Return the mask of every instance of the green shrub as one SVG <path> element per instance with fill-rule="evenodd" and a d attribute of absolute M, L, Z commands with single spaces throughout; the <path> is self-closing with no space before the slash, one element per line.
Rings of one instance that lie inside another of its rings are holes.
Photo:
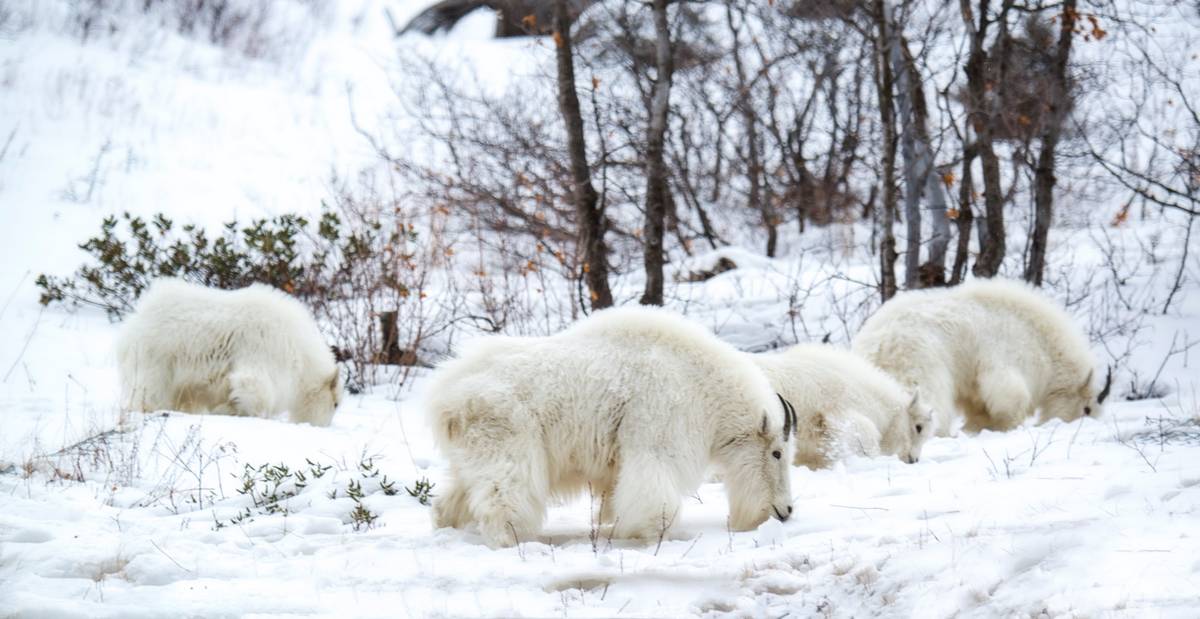
<path fill-rule="evenodd" d="M 420 504 L 429 506 L 431 504 L 431 500 L 435 495 L 431 492 L 436 484 L 432 483 L 426 477 L 415 481 L 412 488 L 405 488 L 409 495 L 417 499 Z"/>
<path fill-rule="evenodd" d="M 78 246 L 93 257 L 94 263 L 82 265 L 71 278 L 40 274 L 35 283 L 42 289 L 40 300 L 43 305 L 55 303 L 102 308 L 115 320 L 132 310 L 135 302 L 154 279 L 161 277 L 177 277 L 207 286 L 226 289 L 240 288 L 253 283 L 264 283 L 302 296 L 316 292 L 327 260 L 340 236 L 337 219 L 331 212 L 322 216 L 321 231 L 333 237 L 319 235 L 315 244 L 306 235 L 308 220 L 296 215 L 283 215 L 270 219 L 253 220 L 249 226 L 239 227 L 236 221 L 225 223 L 218 237 L 212 238 L 201 228 L 189 224 L 176 229 L 174 222 L 160 212 L 148 221 L 125 212 L 121 218 L 109 217 L 103 220 L 99 236 L 87 240 Z M 301 244 L 321 245 L 305 255 Z M 123 221 L 126 231 L 118 230 Z"/>
<path fill-rule="evenodd" d="M 283 463 L 276 464 L 266 463 L 255 466 L 245 462 L 239 478 L 241 485 L 236 490 L 238 494 L 248 498 L 250 502 L 225 521 L 214 516 L 213 530 L 219 530 L 229 526 L 252 522 L 258 517 L 270 515 L 290 515 L 296 508 L 295 502 L 314 490 L 310 485 L 328 486 L 327 497 L 334 500 L 342 496 L 352 499 L 353 507 L 346 517 L 354 531 L 364 531 L 375 527 L 380 514 L 370 510 L 365 503 L 367 498 L 380 492 L 387 496 L 397 495 L 396 482 L 390 481 L 376 468 L 374 459 L 364 456 L 358 464 L 356 473 L 348 471 L 350 477 L 342 482 L 335 481 L 315 482 L 324 478 L 334 467 L 306 459 L 306 467 L 293 468 Z M 416 489 L 405 489 L 423 505 L 429 505 L 430 491 L 433 486 L 425 477 L 414 483 Z"/>
<path fill-rule="evenodd" d="M 423 254 L 415 227 L 401 219 L 399 208 L 383 214 L 380 208 L 349 204 L 339 197 L 338 211 L 325 207 L 314 227 L 307 218 L 291 214 L 251 221 L 247 226 L 230 220 L 213 235 L 194 225 L 178 225 L 161 213 L 147 219 L 127 213 L 103 219 L 99 235 L 79 244 L 91 259 L 66 278 L 41 273 L 36 280 L 42 305 L 61 304 L 73 309 L 82 306 L 103 309 L 113 321 L 132 311 L 139 297 L 157 277 L 175 277 L 214 288 L 237 289 L 255 283 L 267 284 L 296 296 L 313 311 L 340 361 L 345 361 L 348 370 L 345 383 L 350 392 L 358 392 L 372 382 L 378 364 L 416 364 L 415 351 L 422 333 L 424 268 L 415 257 Z M 400 325 L 393 320 L 391 337 L 385 337 L 376 321 L 384 313 L 400 317 Z"/>

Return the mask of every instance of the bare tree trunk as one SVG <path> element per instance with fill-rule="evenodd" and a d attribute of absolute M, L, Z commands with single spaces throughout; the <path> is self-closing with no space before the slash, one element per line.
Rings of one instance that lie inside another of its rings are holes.
<path fill-rule="evenodd" d="M 667 185 L 664 151 L 665 134 L 668 122 L 669 100 L 673 68 L 673 62 L 667 11 L 668 0 L 654 0 L 652 5 L 656 36 L 656 77 L 653 88 L 647 133 L 646 164 L 647 186 L 646 190 L 644 238 L 644 266 L 646 281 L 640 303 L 646 305 L 661 305 L 663 301 L 663 280 L 664 250 L 663 243 Z"/>
<path fill-rule="evenodd" d="M 798 151 L 795 157 L 795 166 L 799 173 L 799 189 L 796 204 L 798 230 L 802 236 L 806 229 L 806 223 L 809 216 L 809 210 L 815 199 L 814 195 L 815 181 L 812 175 L 808 170 L 803 158 L 803 153 Z"/>
<path fill-rule="evenodd" d="M 763 184 L 763 174 L 760 151 L 761 145 L 757 128 L 757 118 L 754 110 L 749 101 L 749 92 L 742 95 L 746 98 L 742 105 L 744 121 L 746 125 L 748 146 L 748 155 L 747 172 L 750 183 L 748 199 L 751 207 L 759 211 L 762 219 L 763 225 L 767 232 L 766 255 L 772 258 L 776 256 L 778 218 L 771 200 L 764 197 Z"/>
<path fill-rule="evenodd" d="M 974 217 L 971 204 L 974 191 L 974 182 L 971 177 L 971 167 L 974 162 L 974 144 L 966 144 L 962 150 L 962 179 L 959 183 L 959 217 L 954 221 L 959 230 L 959 243 L 954 252 L 954 266 L 950 266 L 950 286 L 958 286 L 967 273 L 967 259 L 971 257 L 971 224 Z M 964 143 L 967 137 L 964 132 Z"/>
<path fill-rule="evenodd" d="M 947 206 L 945 190 L 940 174 L 934 169 L 926 178 L 926 190 L 929 200 L 928 208 L 931 224 L 930 244 L 926 262 L 921 266 L 922 287 L 946 286 L 946 259 L 951 237 L 949 220 L 947 216 Z"/>
<path fill-rule="evenodd" d="M 586 141 L 580 103 L 577 95 L 573 58 L 573 47 L 570 33 L 571 19 L 566 0 L 554 0 L 554 36 L 556 51 L 559 108 L 566 127 L 578 231 L 577 247 L 582 248 L 584 276 L 588 286 L 592 310 L 612 306 L 613 300 L 608 283 L 607 249 L 604 239 L 605 229 L 603 212 L 598 208 L 598 195 L 593 185 L 586 150 Z"/>
<path fill-rule="evenodd" d="M 979 0 L 979 17 L 976 25 L 969 0 L 959 0 L 965 26 L 971 34 L 970 49 L 964 72 L 967 79 L 967 101 L 968 115 L 975 133 L 977 152 L 982 164 L 986 230 L 980 239 L 980 252 L 973 269 L 975 276 L 992 277 L 998 273 L 1006 251 L 1006 245 L 1003 207 L 1005 201 L 1001 186 L 1001 175 L 999 161 L 994 149 L 993 125 L 996 121 L 992 100 L 995 85 L 990 83 L 988 72 L 989 52 L 984 48 L 988 26 L 995 21 L 1001 28 L 991 54 L 993 63 L 1000 62 L 1001 68 L 1006 60 L 1007 21 L 1009 12 L 1015 0 L 1003 0 L 999 16 L 989 19 L 990 0 Z M 999 78 L 1003 79 L 1005 72 L 1002 67 Z"/>
<path fill-rule="evenodd" d="M 875 43 L 875 64 L 883 144 L 882 166 L 883 202 L 879 220 L 881 228 L 880 247 L 880 257 L 881 271 L 880 290 L 883 302 L 889 300 L 897 291 L 895 268 L 896 253 L 895 249 L 894 224 L 897 202 L 897 189 L 895 179 L 895 165 L 897 144 L 895 115 L 893 97 L 894 81 L 890 64 L 887 59 L 891 35 L 884 0 L 875 0 L 874 8 L 877 31 L 877 39 Z"/>
<path fill-rule="evenodd" d="M 1035 219 L 1032 233 L 1030 257 L 1024 275 L 1025 280 L 1037 286 L 1042 284 L 1048 235 L 1053 212 L 1053 191 L 1056 183 L 1055 170 L 1055 153 L 1060 137 L 1069 95 L 1067 73 L 1074 29 L 1077 18 L 1077 0 L 1064 0 L 1060 22 L 1060 33 L 1051 76 L 1054 92 L 1048 93 L 1048 106 L 1035 175 Z"/>
<path fill-rule="evenodd" d="M 404 349 L 400 347 L 400 338 L 398 326 L 398 311 L 391 310 L 379 312 L 379 322 L 382 339 L 380 349 L 374 362 L 387 365 L 401 365 L 412 366 L 418 364 L 418 358 L 415 350 Z"/>
<path fill-rule="evenodd" d="M 802 236 L 806 229 L 806 223 L 810 212 L 811 206 L 815 200 L 814 189 L 815 180 L 809 170 L 804 157 L 805 142 L 801 137 L 803 131 L 801 120 L 797 117 L 795 124 L 788 132 L 787 140 L 792 149 L 791 154 L 791 161 L 795 175 L 796 194 L 795 199 L 798 229 Z"/>
<path fill-rule="evenodd" d="M 892 42 L 892 63 L 895 69 L 898 107 L 904 122 L 901 144 L 905 162 L 905 202 L 908 233 L 905 286 L 910 289 L 946 285 L 945 262 L 950 238 L 949 222 L 946 216 L 946 199 L 940 177 L 935 167 L 933 150 L 928 124 L 928 112 L 922 79 L 905 38 L 897 33 Z M 922 211 L 929 211 L 931 230 L 926 263 L 917 266 L 922 234 Z M 928 205 L 921 209 L 922 196 Z"/>
<path fill-rule="evenodd" d="M 956 249 L 955 260 L 951 270 L 950 287 L 960 284 L 965 276 L 966 268 L 969 257 L 969 252 L 972 224 L 974 218 L 972 205 L 974 189 L 972 170 L 973 162 L 975 158 L 975 149 L 973 144 L 967 143 L 964 147 L 964 151 L 959 196 L 959 207 L 956 221 L 958 233 L 958 241 Z M 964 141 L 968 138 L 965 132 Z"/>
<path fill-rule="evenodd" d="M 915 119 L 914 82 L 920 81 L 901 47 L 906 45 L 896 24 L 890 24 L 893 30 L 888 45 L 888 54 L 895 78 L 895 95 L 898 113 L 903 122 L 900 138 L 900 144 L 904 162 L 905 189 L 904 193 L 906 234 L 905 273 L 904 284 L 906 289 L 921 288 L 919 274 L 922 233 L 921 198 L 926 185 L 925 180 L 932 166 L 931 154 L 923 142 L 919 144 Z"/>

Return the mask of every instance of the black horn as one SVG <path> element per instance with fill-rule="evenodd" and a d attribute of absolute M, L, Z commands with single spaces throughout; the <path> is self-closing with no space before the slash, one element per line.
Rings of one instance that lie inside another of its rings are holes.
<path fill-rule="evenodd" d="M 796 414 L 794 408 L 782 395 L 777 393 L 777 396 L 781 403 L 785 414 L 785 422 L 783 430 L 784 439 L 787 440 L 789 438 L 796 423 Z"/>
<path fill-rule="evenodd" d="M 1103 403 L 1110 393 L 1112 382 L 1112 366 L 1108 367 L 1104 385 L 1098 396 L 1098 403 Z"/>

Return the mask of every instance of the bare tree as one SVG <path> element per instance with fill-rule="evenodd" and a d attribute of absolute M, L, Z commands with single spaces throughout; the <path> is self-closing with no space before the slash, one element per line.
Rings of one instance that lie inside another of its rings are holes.
<path fill-rule="evenodd" d="M 646 163 L 645 225 L 643 230 L 645 287 L 639 303 L 649 305 L 661 305 L 663 301 L 664 225 L 668 196 L 668 171 L 665 164 L 664 149 L 669 112 L 671 83 L 673 70 L 673 57 L 667 9 L 668 0 L 653 0 L 652 8 L 655 31 L 655 59 L 656 75 L 653 86 L 646 140 Z"/>
<path fill-rule="evenodd" d="M 804 233 L 809 222 L 824 225 L 837 221 L 850 221 L 857 217 L 862 203 L 873 204 L 874 200 L 862 200 L 849 180 L 862 159 L 859 152 L 871 125 L 868 106 L 873 102 L 868 90 L 874 83 L 864 76 L 875 69 L 871 3 L 861 0 L 794 2 L 786 11 L 792 27 L 779 28 L 781 36 L 797 50 L 797 64 L 808 73 L 811 87 L 799 90 L 787 108 L 780 109 L 774 97 L 767 97 L 766 129 L 781 162 L 766 178 L 782 177 L 785 183 L 780 193 L 783 200 L 794 204 L 799 232 Z M 843 54 L 848 37 L 858 37 L 863 44 L 850 46 L 862 51 L 850 58 Z M 768 93 L 793 91 L 786 78 L 767 85 Z M 790 112 L 791 118 L 777 119 L 777 110 Z"/>
<path fill-rule="evenodd" d="M 898 22 L 890 44 L 890 58 L 896 77 L 896 97 L 899 114 L 904 121 L 900 140 L 905 172 L 905 219 L 907 230 L 907 245 L 905 257 L 905 287 L 909 289 L 945 285 L 945 260 L 950 237 L 945 198 L 939 176 L 936 172 L 928 121 L 928 112 L 922 77 Z M 920 264 L 920 252 L 922 244 L 922 197 L 927 201 L 932 225 L 927 262 Z"/>
<path fill-rule="evenodd" d="M 974 186 L 972 170 L 973 163 L 976 156 L 975 148 L 967 139 L 970 127 L 969 120 L 963 138 L 966 145 L 963 150 L 962 165 L 962 175 L 960 180 L 958 206 L 955 220 L 958 236 L 954 263 L 951 268 L 950 287 L 960 284 L 965 279 L 967 263 L 969 258 L 971 233 L 974 216 L 972 203 L 973 203 Z"/>
<path fill-rule="evenodd" d="M 1095 144 L 1095 138 L 1086 136 L 1088 153 L 1116 182 L 1149 204 L 1174 213 L 1180 213 L 1193 217 L 1200 216 L 1200 94 L 1200 77 L 1195 73 L 1194 51 L 1198 39 L 1194 35 L 1181 42 L 1178 49 L 1163 49 L 1145 38 L 1145 28 L 1129 22 L 1124 27 L 1126 31 L 1141 30 L 1140 36 L 1124 33 L 1133 43 L 1127 65 L 1134 69 L 1130 79 L 1137 84 L 1127 111 L 1110 119 L 1111 143 Z M 1148 18 L 1158 20 L 1178 18 L 1171 13 L 1185 9 L 1176 3 L 1167 3 L 1160 14 L 1153 14 Z"/>
<path fill-rule="evenodd" d="M 878 256 L 880 294 L 886 300 L 900 289 L 960 283 L 968 276 L 995 277 L 1004 263 L 1016 195 L 1030 228 L 1024 276 L 1036 284 L 1047 267 L 1055 195 L 1068 175 L 1091 181 L 1100 165 L 1149 208 L 1159 204 L 1165 214 L 1197 213 L 1197 152 L 1194 73 L 1181 52 L 1159 62 L 1166 76 L 1148 73 L 1155 85 L 1129 87 L 1122 110 L 1089 106 L 1075 114 L 1074 92 L 1110 73 L 1124 80 L 1126 64 L 1072 70 L 1072 55 L 1117 13 L 1141 10 L 1113 0 L 989 0 L 792 0 L 782 3 L 724 0 L 720 2 L 519 0 L 558 11 L 548 28 L 537 10 L 522 25 L 555 34 L 557 76 L 552 69 L 501 94 L 435 74 L 427 83 L 416 120 L 430 151 L 393 167 L 416 182 L 403 184 L 431 204 L 469 213 L 496 238 L 521 238 L 522 250 L 553 254 L 580 297 L 571 309 L 609 304 L 608 275 L 646 270 L 641 303 L 662 304 L 667 262 L 673 254 L 744 242 L 777 254 L 783 220 L 811 237 L 812 228 L 874 216 L 869 243 Z M 852 231 L 828 237 L 848 248 L 857 244 Z M 1074 144 L 1090 146 L 1093 159 L 1073 157 Z M 903 275 L 897 272 L 897 243 L 906 243 Z M 1130 45 L 1131 56 L 1169 52 Z M 1138 24 L 1148 41 L 1157 41 L 1149 21 Z M 1088 192 L 1098 185 L 1082 182 L 1072 186 Z"/>
<path fill-rule="evenodd" d="M 586 141 L 580 103 L 576 89 L 570 15 L 567 0 L 555 0 L 554 23 L 559 108 L 566 128 L 572 180 L 574 184 L 573 196 L 578 230 L 577 251 L 582 251 L 584 276 L 588 286 L 592 309 L 606 308 L 614 304 L 608 282 L 607 248 L 604 239 L 605 230 L 603 214 L 598 206 L 598 195 L 593 185 L 586 150 Z"/>
<path fill-rule="evenodd" d="M 748 183 L 747 201 L 749 208 L 760 213 L 763 226 L 767 233 L 766 252 L 767 257 L 774 257 L 776 252 L 778 218 L 771 200 L 763 194 L 769 193 L 769 185 L 764 177 L 763 148 L 759 126 L 760 122 L 753 95 L 753 79 L 748 76 L 746 64 L 743 60 L 742 30 L 745 25 L 745 13 L 735 19 L 734 2 L 726 2 L 725 9 L 726 23 L 732 38 L 731 54 L 734 65 L 736 80 L 735 107 L 742 118 L 745 133 L 743 155 L 746 168 L 745 173 Z M 767 74 L 764 70 L 759 72 L 760 76 Z M 762 58 L 765 64 L 769 59 Z"/>
<path fill-rule="evenodd" d="M 1030 254 L 1024 275 L 1025 280 L 1038 286 L 1042 284 L 1048 235 L 1053 213 L 1053 193 L 1056 182 L 1055 173 L 1055 159 L 1069 102 L 1068 66 L 1076 22 L 1078 18 L 1077 0 L 1064 0 L 1059 18 L 1060 31 L 1049 79 L 1050 92 L 1045 93 L 1048 112 L 1043 120 L 1044 126 L 1035 174 L 1035 217 L 1031 240 Z"/>
<path fill-rule="evenodd" d="M 904 207 L 906 230 L 905 271 L 904 286 L 908 289 L 920 288 L 919 270 L 922 235 L 921 196 L 932 162 L 925 148 L 917 143 L 918 138 L 914 121 L 915 115 L 914 84 L 920 82 L 910 64 L 912 58 L 905 58 L 905 43 L 898 24 L 892 24 L 893 35 L 888 42 L 888 53 L 895 77 L 895 97 L 899 115 L 903 121 L 903 129 L 900 134 L 900 145 L 904 160 L 904 176 L 905 180 Z"/>
<path fill-rule="evenodd" d="M 1008 18 L 1016 0 L 1002 0 L 997 16 L 991 14 L 992 0 L 978 0 L 977 8 L 973 9 L 969 0 L 960 0 L 961 17 L 969 35 L 969 51 L 964 71 L 967 83 L 966 108 L 975 137 L 973 147 L 981 162 L 983 176 L 985 213 L 980 238 L 980 252 L 973 269 L 975 276 L 992 277 L 998 273 L 1006 251 L 1006 241 L 1004 217 L 1005 196 L 1002 191 L 999 160 L 994 147 L 996 122 L 994 86 L 1007 78 L 1007 56 L 1005 48 L 1008 40 Z M 994 24 L 998 29 L 994 44 L 989 48 L 987 44 L 989 28 Z"/>
<path fill-rule="evenodd" d="M 897 146 L 897 131 L 893 96 L 895 85 L 891 65 L 887 59 L 891 36 L 895 36 L 891 29 L 888 13 L 884 0 L 874 0 L 872 16 L 875 22 L 876 36 L 874 43 L 877 91 L 883 143 L 882 170 L 883 199 L 878 220 L 881 231 L 879 253 L 881 268 L 880 293 L 885 302 L 897 293 L 895 262 L 897 256 L 893 229 L 897 204 L 897 190 L 895 178 L 895 166 Z"/>

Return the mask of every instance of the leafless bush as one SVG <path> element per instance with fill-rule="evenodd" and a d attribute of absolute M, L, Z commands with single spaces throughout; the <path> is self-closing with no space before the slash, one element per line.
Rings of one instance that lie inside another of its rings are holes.
<path fill-rule="evenodd" d="M 982 2 L 965 12 L 952 3 L 894 2 L 670 3 L 668 37 L 655 25 L 646 2 L 606 0 L 589 5 L 574 24 L 575 80 L 586 137 L 588 163 L 610 242 L 612 274 L 628 273 L 642 253 L 649 283 L 657 253 L 678 259 L 702 244 L 714 248 L 730 243 L 764 248 L 767 255 L 796 251 L 777 230 L 790 222 L 805 236 L 808 223 L 848 230 L 875 211 L 869 230 L 878 277 L 825 272 L 846 287 L 833 293 L 791 290 L 792 339 L 800 333 L 846 339 L 874 304 L 847 289 L 873 286 L 895 292 L 895 249 L 904 249 L 906 288 L 961 282 L 973 252 L 977 277 L 1011 274 L 1019 261 L 1026 279 L 1040 285 L 1044 277 L 1071 285 L 1075 299 L 1086 286 L 1045 258 L 1049 226 L 1078 213 L 1051 208 L 1064 192 L 1074 204 L 1112 196 L 1097 191 L 1099 164 L 1144 198 L 1170 199 L 1162 207 L 1195 216 L 1194 76 L 1175 60 L 1146 64 L 1144 78 L 1170 99 L 1125 88 L 1128 68 L 1115 69 L 1115 81 L 1070 50 L 1142 29 L 1135 57 L 1152 37 L 1145 27 L 1165 12 L 1065 2 Z M 554 72 L 534 54 L 512 77 L 506 92 L 464 78 L 456 66 L 421 58 L 404 70 L 414 80 L 430 84 L 405 103 L 412 130 L 394 140 L 372 136 L 375 145 L 402 174 L 415 199 L 462 213 L 517 247 L 545 247 L 549 255 L 563 254 L 566 277 L 580 279 L 565 133 L 554 113 Z M 1094 282 L 1112 297 L 1073 308 L 1092 315 L 1092 338 L 1106 343 L 1115 360 L 1127 360 L 1144 330 L 1141 312 L 1153 297 L 1159 313 L 1172 309 L 1186 276 L 1187 252 L 1171 272 L 1176 283 L 1164 300 L 1160 286 L 1145 286 L 1138 255 L 1108 255 Z M 1120 150 L 1099 144 L 1100 164 L 1078 147 L 1114 113 L 1096 109 L 1094 95 L 1114 86 L 1131 100 L 1135 122 L 1154 109 L 1178 109 L 1179 132 L 1133 122 L 1111 127 Z M 665 154 L 666 188 L 647 191 L 654 149 L 647 138 L 658 84 L 670 82 Z M 514 298 L 481 281 L 489 329 L 510 329 Z M 799 322 L 795 306 L 812 295 L 829 296 L 837 323 L 820 330 L 807 315 Z M 663 80 L 654 42 L 669 38 L 674 70 Z M 1144 159 L 1133 148 L 1149 138 L 1158 154 L 1153 167 L 1127 167 Z M 957 255 L 951 277 L 943 275 L 952 228 L 958 231 Z M 1008 252 L 1009 238 L 1026 243 L 1024 253 Z M 952 189 L 958 204 L 947 204 L 942 193 Z M 902 185 L 906 209 L 895 208 Z M 530 43 L 550 48 L 555 38 Z"/>
<path fill-rule="evenodd" d="M 215 443 L 204 438 L 199 424 L 189 425 L 185 434 L 177 439 L 167 432 L 165 416 L 150 418 L 155 423 L 144 423 L 129 443 L 133 459 L 142 456 L 142 441 L 148 431 L 153 431 L 153 438 L 143 452 L 152 464 L 149 470 L 141 472 L 142 479 L 154 479 L 154 484 L 139 503 L 144 506 L 163 505 L 173 513 L 199 511 L 225 497 L 221 466 L 222 462 L 237 455 L 237 446 L 231 442 Z M 136 477 L 126 482 L 131 484 Z"/>
<path fill-rule="evenodd" d="M 359 128 L 395 175 L 391 182 L 405 189 L 400 197 L 415 210 L 444 216 L 447 226 L 444 233 L 457 270 L 449 269 L 446 283 L 465 296 L 454 303 L 447 319 L 485 331 L 531 334 L 550 332 L 588 307 L 583 256 L 576 242 L 577 215 L 571 200 L 573 183 L 550 78 L 511 92 L 495 92 L 463 72 L 427 57 L 406 60 L 405 72 L 430 86 L 398 95 L 413 126 L 374 134 Z M 630 224 L 608 218 L 602 223 L 609 236 L 610 259 L 619 266 L 630 261 L 637 240 Z M 610 208 L 617 198 L 611 183 L 613 173 L 599 172 L 600 208 L 609 214 L 629 211 Z"/>
<path fill-rule="evenodd" d="M 1062 101 L 1062 113 L 1069 115 L 1075 105 L 1079 92 L 1074 80 L 1068 80 L 1066 93 L 1053 80 L 1052 70 L 1056 34 L 1052 29 L 1053 24 L 1038 14 L 1025 18 L 1020 33 L 1006 34 L 1002 43 L 1003 57 L 989 60 L 985 70 L 999 86 L 995 94 L 994 113 L 991 119 L 995 139 L 1029 144 L 1043 134 L 1050 119 L 1050 107 L 1047 102 L 1052 99 Z M 968 96 L 965 90 L 958 95 L 962 101 Z"/>
<path fill-rule="evenodd" d="M 314 24 L 319 18 L 322 5 L 318 0 L 77 0 L 72 3 L 68 19 L 71 30 L 84 41 L 100 36 L 110 36 L 127 29 L 137 18 L 148 19 L 182 35 L 200 39 L 254 58 L 278 57 L 284 49 L 306 41 Z"/>
<path fill-rule="evenodd" d="M 1180 392 L 1174 403 L 1162 402 L 1163 411 L 1156 415 L 1147 415 L 1144 420 L 1142 429 L 1129 434 L 1128 441 L 1134 443 L 1157 444 L 1160 452 L 1165 451 L 1167 445 L 1174 444 L 1200 445 L 1200 403 L 1194 391 L 1189 395 L 1191 400 L 1189 405 L 1184 402 L 1184 394 Z"/>
<path fill-rule="evenodd" d="M 424 201 L 429 207 L 468 214 L 473 221 L 502 234 L 527 234 L 557 247 L 572 240 L 575 228 L 574 215 L 569 202 L 570 174 L 551 91 L 535 86 L 496 94 L 455 67 L 442 65 L 433 58 L 417 58 L 404 61 L 404 72 L 427 85 L 412 92 L 399 92 L 402 106 L 415 123 L 413 129 L 393 136 L 370 137 L 383 157 L 393 164 L 407 185 L 414 187 L 409 199 Z"/>
<path fill-rule="evenodd" d="M 777 11 L 734 2 L 717 5 L 673 5 L 670 20 L 677 94 L 667 126 L 665 232 L 675 240 L 668 253 L 689 252 L 698 241 L 713 247 L 728 241 L 758 244 L 756 227 L 768 231 L 768 254 L 774 251 L 777 226 L 787 218 L 824 223 L 859 218 L 863 205 L 850 181 L 862 165 L 867 72 L 865 52 L 839 53 L 838 35 L 853 36 L 852 29 L 842 26 L 837 34 L 818 36 L 827 29 L 778 15 Z M 416 57 L 404 61 L 404 74 L 429 86 L 398 93 L 410 124 L 392 135 L 372 134 L 367 138 L 413 190 L 410 198 L 462 213 L 500 235 L 538 240 L 552 255 L 561 253 L 576 274 L 582 269 L 575 242 L 578 221 L 571 205 L 571 177 L 561 121 L 555 113 L 553 76 L 548 64 L 527 66 L 511 90 L 501 91 L 440 60 Z M 641 250 L 646 183 L 647 126 L 655 79 L 654 39 L 644 5 L 614 1 L 600 4 L 586 12 L 580 23 L 578 84 L 591 165 L 615 273 L 628 268 Z M 804 63 L 818 72 L 814 88 L 795 88 L 795 64 Z"/>
<path fill-rule="evenodd" d="M 370 258 L 360 263 L 331 255 L 333 263 L 355 265 L 334 277 L 338 288 L 312 302 L 319 319 L 334 337 L 353 379 L 349 384 L 357 389 L 385 378 L 392 384 L 402 384 L 409 366 L 433 364 L 452 349 L 454 338 L 479 333 L 504 333 L 516 335 L 549 335 L 581 315 L 586 305 L 577 260 L 563 249 L 556 249 L 548 239 L 526 234 L 497 234 L 484 217 L 454 217 L 444 203 L 432 203 L 398 188 L 406 177 L 391 170 L 361 174 L 355 182 L 335 181 L 333 210 L 339 214 L 343 228 L 372 230 L 362 254 Z M 381 374 L 388 349 L 399 350 L 404 358 L 395 374 Z M 395 341 L 387 341 L 389 334 L 380 328 L 379 319 L 385 312 L 394 315 Z"/>
<path fill-rule="evenodd" d="M 190 425 L 182 437 L 173 436 L 167 426 L 167 415 L 156 415 L 126 417 L 115 427 L 90 431 L 86 436 L 54 452 L 34 454 L 22 466 L 24 475 L 28 478 L 41 473 L 47 482 L 96 482 L 99 489 L 110 494 L 108 501 L 122 488 L 139 487 L 144 492 L 136 502 L 139 506 L 163 506 L 175 513 L 199 510 L 224 497 L 220 468 L 222 462 L 236 454 L 236 445 L 228 442 L 216 443 L 203 438 L 199 425 Z"/>
<path fill-rule="evenodd" d="M 391 177 L 381 178 L 368 170 L 352 181 L 334 177 L 331 184 L 333 189 L 330 211 L 337 219 L 337 227 L 322 228 L 319 235 L 337 234 L 348 237 L 325 246 L 334 248 L 321 259 L 339 267 L 319 284 L 323 293 L 309 296 L 310 306 L 335 343 L 335 353 L 348 367 L 347 387 L 353 392 L 379 382 L 385 367 L 397 368 L 389 381 L 398 384 L 407 376 L 406 368 L 423 362 L 421 348 L 425 338 L 441 329 L 450 318 L 439 304 L 453 303 L 454 296 L 442 291 L 435 295 L 430 294 L 438 273 L 443 273 L 453 251 L 444 238 L 445 211 L 421 213 L 402 204 Z"/>
<path fill-rule="evenodd" d="M 1164 370 L 1168 364 L 1174 358 L 1181 355 L 1186 358 L 1187 353 L 1200 342 L 1196 340 L 1189 340 L 1186 332 L 1177 331 L 1173 334 L 1169 349 L 1164 353 L 1161 361 L 1151 374 L 1148 368 L 1131 368 L 1130 372 L 1132 376 L 1125 396 L 1126 400 L 1139 400 L 1164 397 L 1169 392 L 1167 386 L 1160 382 Z"/>
<path fill-rule="evenodd" d="M 467 296 L 460 315 L 484 332 L 507 333 L 521 335 L 547 335 L 555 332 L 581 314 L 585 305 L 582 298 L 582 281 L 576 275 L 575 263 L 562 250 L 552 250 L 540 241 L 508 236 L 489 236 L 478 227 L 469 242 L 473 244 L 468 275 L 464 283 L 460 270 L 459 284 Z"/>

